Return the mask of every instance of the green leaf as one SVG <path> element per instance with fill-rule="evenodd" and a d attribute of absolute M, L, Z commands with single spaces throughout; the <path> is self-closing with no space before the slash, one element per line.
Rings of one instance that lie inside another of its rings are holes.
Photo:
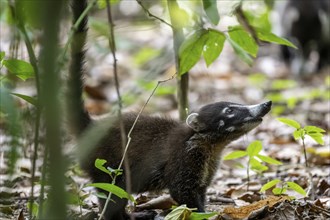
<path fill-rule="evenodd" d="M 248 32 L 244 30 L 241 26 L 234 26 L 228 28 L 228 32 L 231 39 L 237 43 L 240 47 L 254 57 L 256 57 L 258 52 L 258 48 L 259 48 L 255 41 Z"/>
<path fill-rule="evenodd" d="M 277 120 L 294 128 L 297 129 L 301 128 L 301 125 L 296 121 L 292 119 L 284 118 L 277 118 Z"/>
<path fill-rule="evenodd" d="M 211 22 L 215 25 L 217 25 L 219 23 L 220 19 L 219 13 L 217 7 L 217 0 L 203 0 L 203 7 L 206 14 Z"/>
<path fill-rule="evenodd" d="M 307 193 L 306 192 L 301 186 L 293 182 L 286 182 L 286 183 L 290 189 L 291 189 L 304 196 L 306 196 Z"/>
<path fill-rule="evenodd" d="M 274 195 L 280 195 L 284 194 L 287 190 L 286 188 L 274 188 L 272 191 Z"/>
<path fill-rule="evenodd" d="M 231 160 L 243 157 L 247 155 L 247 152 L 245 151 L 234 151 L 232 152 L 227 155 L 223 157 L 223 160 Z"/>
<path fill-rule="evenodd" d="M 189 220 L 200 220 L 209 219 L 211 217 L 218 215 L 218 213 L 217 212 L 205 213 L 192 212 L 189 218 Z"/>
<path fill-rule="evenodd" d="M 191 214 L 193 209 L 190 209 L 185 206 L 187 205 L 182 205 L 178 207 L 177 207 L 169 213 L 169 214 L 165 216 L 164 220 L 188 220 Z"/>
<path fill-rule="evenodd" d="M 11 94 L 20 98 L 33 105 L 36 106 L 38 105 L 38 102 L 36 98 L 29 96 L 28 96 L 21 94 L 15 93 L 11 93 Z"/>
<path fill-rule="evenodd" d="M 263 192 L 271 188 L 277 184 L 278 183 L 282 181 L 278 179 L 275 179 L 271 181 L 265 184 L 264 184 L 260 190 L 260 192 Z"/>
<path fill-rule="evenodd" d="M 320 128 L 316 126 L 305 126 L 304 129 L 307 133 L 308 134 L 311 132 L 315 132 L 322 133 L 327 132 L 321 128 Z"/>
<path fill-rule="evenodd" d="M 1 51 L 0 54 L 0 63 L 1 63 L 5 56 L 5 52 L 3 51 Z"/>
<path fill-rule="evenodd" d="M 207 65 L 208 66 L 212 63 L 213 63 L 215 59 L 219 56 L 223 49 L 224 43 L 226 38 L 224 34 L 215 30 L 209 28 L 207 36 L 208 37 L 205 43 L 203 53 L 204 58 Z"/>
<path fill-rule="evenodd" d="M 299 130 L 295 130 L 293 133 L 293 136 L 295 140 L 297 140 L 304 137 L 305 133 L 303 129 L 297 129 Z"/>
<path fill-rule="evenodd" d="M 317 142 L 318 144 L 323 145 L 324 145 L 323 134 L 321 133 L 308 133 L 307 135 L 309 136 Z"/>
<path fill-rule="evenodd" d="M 255 28 L 256 33 L 258 38 L 263 41 L 274 43 L 282 45 L 284 45 L 298 49 L 296 46 L 289 41 L 283 38 L 279 37 L 272 33 L 259 28 Z"/>
<path fill-rule="evenodd" d="M 204 29 L 200 30 L 199 30 L 194 33 L 187 39 L 183 42 L 179 49 L 179 75 L 181 75 L 189 71 L 199 60 L 201 56 L 203 49 L 204 46 L 207 39 L 207 31 Z"/>
<path fill-rule="evenodd" d="M 261 141 L 252 141 L 254 142 L 250 143 L 246 150 L 249 156 L 252 157 L 257 155 L 262 149 L 262 145 Z"/>
<path fill-rule="evenodd" d="M 104 167 L 104 165 L 107 161 L 103 159 L 98 159 L 98 157 L 95 161 L 94 166 L 100 170 L 110 175 L 112 175 L 112 172 L 108 170 L 108 169 Z"/>
<path fill-rule="evenodd" d="M 3 60 L 2 63 L 10 72 L 20 78 L 25 81 L 26 80 L 34 77 L 34 71 L 32 66 L 30 63 L 20 60 L 14 59 L 10 59 L 8 60 Z"/>
<path fill-rule="evenodd" d="M 268 156 L 262 155 L 257 155 L 258 158 L 264 162 L 275 165 L 282 165 L 282 162 L 279 161 Z"/>
<path fill-rule="evenodd" d="M 113 184 L 107 183 L 91 183 L 93 184 L 88 184 L 88 186 L 92 186 L 112 193 L 120 198 L 124 198 L 128 199 L 133 202 L 135 202 L 135 200 L 133 196 L 129 194 L 123 189 Z"/>
<path fill-rule="evenodd" d="M 250 158 L 249 162 L 250 164 L 251 169 L 257 171 L 262 172 L 268 170 L 268 167 L 262 164 L 257 160 L 254 158 Z"/>
<path fill-rule="evenodd" d="M 247 52 L 238 44 L 232 39 L 228 36 L 227 35 L 227 39 L 230 44 L 234 50 L 234 51 L 239 57 L 241 59 L 249 65 L 251 66 L 253 64 L 253 60 Z"/>

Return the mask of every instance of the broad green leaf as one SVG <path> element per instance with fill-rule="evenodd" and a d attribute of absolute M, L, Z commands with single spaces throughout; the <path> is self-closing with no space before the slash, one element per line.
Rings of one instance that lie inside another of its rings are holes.
<path fill-rule="evenodd" d="M 293 136 L 295 140 L 297 140 L 301 138 L 303 138 L 305 133 L 303 129 L 299 129 L 297 130 L 296 130 L 293 132 Z"/>
<path fill-rule="evenodd" d="M 217 212 L 205 213 L 192 212 L 189 218 L 189 220 L 201 220 L 208 219 L 212 217 L 217 215 L 218 214 Z"/>
<path fill-rule="evenodd" d="M 199 60 L 201 56 L 203 49 L 204 46 L 207 39 L 207 31 L 204 29 L 200 30 L 199 30 L 192 34 L 189 38 L 184 41 L 180 47 L 179 52 L 179 74 L 181 75 L 189 71 Z"/>
<path fill-rule="evenodd" d="M 282 165 L 282 162 L 279 161 L 268 156 L 262 155 L 257 155 L 258 158 L 264 162 L 275 165 Z"/>
<path fill-rule="evenodd" d="M 274 43 L 282 45 L 284 45 L 298 49 L 296 46 L 289 41 L 283 38 L 279 37 L 272 33 L 259 28 L 255 28 L 257 35 L 258 38 L 263 41 Z"/>
<path fill-rule="evenodd" d="M 5 52 L 3 51 L 1 51 L 0 54 L 0 63 L 1 63 L 5 56 Z"/>
<path fill-rule="evenodd" d="M 307 135 L 309 136 L 317 142 L 318 144 L 323 145 L 324 145 L 323 134 L 321 133 L 308 133 Z"/>
<path fill-rule="evenodd" d="M 135 202 L 135 200 L 133 196 L 129 194 L 123 189 L 113 184 L 107 183 L 91 183 L 93 184 L 88 184 L 88 186 L 92 186 L 112 193 L 120 198 L 124 198 L 128 199 L 133 202 Z"/>
<path fill-rule="evenodd" d="M 292 119 L 284 118 L 277 118 L 277 120 L 296 129 L 302 128 L 301 127 L 301 125 L 296 121 Z"/>
<path fill-rule="evenodd" d="M 267 8 L 266 10 L 260 10 L 253 8 L 254 9 L 247 10 L 243 9 L 243 12 L 248 21 L 249 24 L 255 27 L 260 28 L 268 32 L 272 31 L 271 30 L 271 24 L 269 20 L 270 11 L 271 10 Z"/>
<path fill-rule="evenodd" d="M 274 195 L 280 195 L 284 194 L 287 190 L 286 188 L 274 188 L 272 191 Z"/>
<path fill-rule="evenodd" d="M 247 152 L 245 151 L 234 151 L 232 152 L 227 155 L 223 157 L 223 160 L 231 160 L 243 157 L 247 155 Z"/>
<path fill-rule="evenodd" d="M 320 128 L 316 126 L 305 126 L 304 129 L 307 133 L 308 134 L 311 132 L 315 132 L 322 133 L 327 132 L 321 128 Z"/>
<path fill-rule="evenodd" d="M 25 81 L 26 80 L 34 77 L 34 71 L 32 66 L 30 63 L 20 60 L 14 59 L 10 59 L 8 60 L 3 60 L 2 63 L 10 72 L 20 78 Z"/>
<path fill-rule="evenodd" d="M 257 160 L 254 158 L 250 158 L 249 162 L 250 164 L 251 169 L 255 170 L 256 171 L 262 172 L 268 170 L 268 167 L 262 164 Z"/>
<path fill-rule="evenodd" d="M 241 59 L 249 65 L 251 66 L 253 64 L 253 60 L 247 52 L 239 45 L 232 39 L 228 36 L 227 35 L 227 39 L 230 44 L 234 50 L 234 51 L 239 57 Z"/>
<path fill-rule="evenodd" d="M 271 181 L 265 184 L 264 184 L 260 190 L 260 192 L 263 192 L 271 188 L 277 184 L 278 183 L 282 181 L 278 179 L 275 179 Z"/>
<path fill-rule="evenodd" d="M 38 105 L 37 99 L 33 97 L 24 95 L 22 94 L 15 93 L 11 93 L 11 94 L 20 98 L 33 105 L 36 106 Z"/>
<path fill-rule="evenodd" d="M 107 161 L 103 159 L 98 159 L 98 157 L 95 161 L 94 166 L 100 170 L 110 175 L 112 175 L 112 172 L 108 170 L 108 169 L 104 167 L 104 165 Z"/>
<path fill-rule="evenodd" d="M 219 23 L 220 19 L 219 13 L 217 7 L 217 0 L 203 0 L 203 7 L 206 14 L 211 22 L 215 25 L 217 25 Z"/>
<path fill-rule="evenodd" d="M 256 57 L 258 52 L 258 46 L 255 41 L 248 32 L 244 30 L 241 26 L 236 26 L 232 27 L 229 27 L 228 31 L 230 38 L 234 41 L 244 50 L 254 57 Z"/>
<path fill-rule="evenodd" d="M 306 196 L 307 193 L 306 192 L 301 186 L 293 182 L 286 182 L 286 183 L 290 189 L 291 189 L 304 196 Z"/>
<path fill-rule="evenodd" d="M 166 215 L 164 220 L 188 220 L 192 212 L 192 209 L 187 208 L 186 205 L 182 205 L 178 207 L 177 207 L 173 210 L 167 215 Z"/>
<path fill-rule="evenodd" d="M 262 149 L 262 145 L 261 141 L 254 141 L 252 142 L 251 142 L 247 148 L 247 150 L 246 150 L 249 156 L 252 157 L 257 155 Z"/>
<path fill-rule="evenodd" d="M 212 63 L 213 63 L 215 59 L 219 56 L 223 49 L 224 43 L 226 38 L 224 34 L 215 30 L 209 28 L 207 36 L 208 36 L 204 46 L 203 53 L 204 58 L 207 65 L 208 66 Z"/>

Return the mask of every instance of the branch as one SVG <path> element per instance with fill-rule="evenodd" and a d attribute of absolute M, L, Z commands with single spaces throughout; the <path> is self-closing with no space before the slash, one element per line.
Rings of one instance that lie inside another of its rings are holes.
<path fill-rule="evenodd" d="M 153 14 L 143 5 L 141 0 L 136 0 L 137 2 L 141 7 L 147 15 L 148 16 L 157 20 L 158 20 L 163 23 L 167 25 L 172 28 L 172 25 L 167 22 L 164 20 L 158 17 Z"/>

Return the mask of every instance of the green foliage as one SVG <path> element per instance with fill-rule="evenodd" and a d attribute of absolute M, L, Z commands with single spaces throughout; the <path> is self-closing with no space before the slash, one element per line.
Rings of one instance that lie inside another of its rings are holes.
<path fill-rule="evenodd" d="M 32 216 L 32 217 L 36 218 L 38 215 L 39 209 L 39 205 L 38 203 L 34 201 L 33 203 L 29 202 L 27 204 L 27 209 L 30 210 L 31 210 Z"/>
<path fill-rule="evenodd" d="M 117 196 L 122 199 L 124 198 L 128 199 L 133 202 L 135 202 L 135 201 L 134 197 L 126 192 L 126 191 L 119 187 L 113 184 L 107 183 L 91 183 L 93 184 L 89 184 L 86 186 L 91 186 L 104 190 Z"/>
<path fill-rule="evenodd" d="M 15 75 L 24 81 L 28 79 L 33 78 L 35 73 L 31 64 L 25 61 L 16 59 L 4 59 L 5 53 L 3 52 L 1 52 L 0 58 L 1 66 L 3 66 L 7 68 L 9 72 Z"/>
<path fill-rule="evenodd" d="M 232 40 L 237 43 L 239 47 L 252 56 L 256 58 L 259 47 L 251 35 L 240 26 L 234 26 L 232 27 L 228 27 L 228 32 L 231 40 Z"/>
<path fill-rule="evenodd" d="M 207 219 L 216 215 L 218 214 L 215 212 L 208 213 L 204 213 L 192 212 L 196 210 L 196 208 L 189 208 L 185 206 L 187 205 L 182 205 L 175 208 L 166 216 L 164 220 L 200 220 Z"/>
<path fill-rule="evenodd" d="M 293 190 L 300 194 L 304 196 L 306 196 L 307 193 L 306 192 L 301 186 L 293 182 L 287 181 L 288 182 L 284 182 L 278 179 L 275 179 L 263 185 L 261 189 L 260 188 L 260 192 L 264 192 L 272 188 L 272 193 L 275 195 L 281 195 L 285 193 L 288 189 Z M 281 186 L 283 187 L 274 187 L 279 184 L 283 185 Z"/>
<path fill-rule="evenodd" d="M 268 156 L 263 155 L 259 154 L 262 149 L 262 143 L 259 141 L 253 141 L 247 148 L 245 151 L 240 151 L 242 150 L 232 152 L 223 157 L 223 160 L 230 160 L 237 159 L 243 157 L 248 156 L 249 160 L 246 168 L 248 177 L 249 179 L 249 169 L 253 170 L 256 172 L 263 172 L 267 170 L 268 170 L 268 166 L 263 165 L 261 162 L 263 162 L 274 165 L 279 165 L 283 164 L 279 161 Z"/>
<path fill-rule="evenodd" d="M 284 118 L 277 118 L 279 121 L 291 127 L 295 128 L 295 129 L 292 135 L 293 135 L 294 139 L 297 140 L 299 139 L 304 140 L 306 136 L 306 135 L 310 137 L 316 142 L 321 145 L 324 145 L 323 134 L 326 131 L 316 126 L 306 126 L 302 128 L 300 124 L 296 121 L 292 119 Z"/>
<path fill-rule="evenodd" d="M 209 20 L 215 25 L 217 25 L 219 23 L 220 19 L 219 13 L 217 7 L 217 0 L 203 0 L 202 3 L 203 3 L 203 7 L 205 12 L 208 17 Z"/>
<path fill-rule="evenodd" d="M 123 189 L 119 187 L 114 184 L 106 183 L 94 183 L 92 184 L 88 184 L 88 186 L 91 186 L 104 190 L 117 196 L 120 198 L 124 198 L 128 199 L 133 202 L 135 202 L 135 200 L 133 196 L 129 194 Z M 116 177 L 114 176 L 122 175 L 122 170 L 114 169 L 113 169 L 109 167 L 104 167 L 104 166 L 107 161 L 103 159 L 96 159 L 94 164 L 96 168 L 107 174 L 113 179 Z"/>

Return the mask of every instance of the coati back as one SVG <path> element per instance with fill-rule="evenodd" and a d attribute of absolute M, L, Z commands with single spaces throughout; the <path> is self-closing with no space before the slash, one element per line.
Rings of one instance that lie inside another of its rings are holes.
<path fill-rule="evenodd" d="M 180 204 L 185 204 L 191 208 L 196 208 L 200 212 L 204 212 L 205 195 L 207 187 L 209 186 L 217 168 L 220 158 L 220 154 L 226 145 L 254 128 L 261 123 L 262 117 L 270 111 L 271 101 L 252 106 L 243 105 L 227 102 L 217 102 L 205 106 L 189 115 L 185 123 L 180 122 L 172 119 L 142 115 L 138 120 L 131 135 L 131 141 L 127 154 L 130 163 L 131 183 L 132 192 L 138 193 L 156 190 L 168 189 L 173 199 Z M 82 92 L 83 61 L 84 63 L 83 47 L 85 39 L 87 18 L 76 31 L 75 37 L 83 41 L 75 42 L 72 47 L 72 58 L 70 70 L 69 86 L 70 96 L 69 104 L 73 119 L 70 120 L 77 135 L 81 134 L 92 121 L 87 112 L 83 109 Z M 90 176 L 94 182 L 111 182 L 110 177 L 93 166 L 96 158 L 108 160 L 106 166 L 113 168 L 118 167 L 122 154 L 120 129 L 118 121 L 114 121 L 107 134 L 90 154 L 88 159 L 81 162 L 83 168 Z M 110 202 L 105 214 L 105 219 L 110 220 L 128 219 L 129 215 L 125 212 L 126 200 L 113 196 L 114 202 Z M 86 6 L 86 1 L 73 0 L 72 8 L 75 22 Z M 124 114 L 122 118 L 126 131 L 130 131 L 137 114 Z M 125 175 L 120 175 L 115 184 L 125 189 Z M 100 205 L 104 209 L 104 200 L 100 200 Z"/>

